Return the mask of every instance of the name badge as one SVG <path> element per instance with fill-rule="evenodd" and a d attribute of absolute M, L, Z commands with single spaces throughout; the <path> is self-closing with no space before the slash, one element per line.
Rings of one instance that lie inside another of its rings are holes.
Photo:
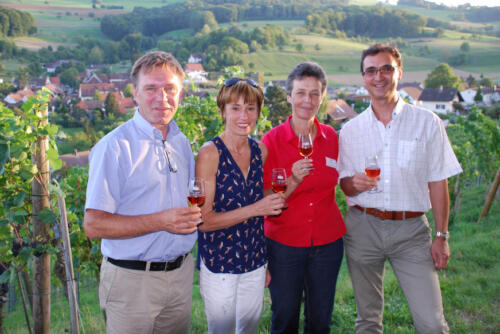
<path fill-rule="evenodd" d="M 326 158 L 326 164 L 328 167 L 335 168 L 336 170 L 337 166 L 337 160 L 327 157 Z"/>

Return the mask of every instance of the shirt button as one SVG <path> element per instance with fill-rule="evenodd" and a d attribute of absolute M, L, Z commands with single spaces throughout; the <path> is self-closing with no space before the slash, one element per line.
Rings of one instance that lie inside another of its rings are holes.
<path fill-rule="evenodd" d="M 313 203 L 311 201 L 309 205 L 312 206 L 313 206 Z"/>
<path fill-rule="evenodd" d="M 312 219 L 308 219 L 308 222 L 312 222 Z"/>

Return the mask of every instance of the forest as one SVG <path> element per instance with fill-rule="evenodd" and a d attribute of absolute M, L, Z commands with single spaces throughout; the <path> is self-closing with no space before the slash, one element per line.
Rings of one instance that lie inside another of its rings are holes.
<path fill-rule="evenodd" d="M 0 37 L 14 37 L 26 35 L 31 35 L 36 33 L 37 29 L 32 15 L 26 12 L 8 8 L 4 7 L 0 7 Z"/>
<path fill-rule="evenodd" d="M 130 13 L 121 15 L 105 16 L 101 22 L 101 30 L 103 34 L 114 40 L 120 40 L 129 33 L 141 33 L 146 36 L 157 36 L 175 30 L 189 28 L 199 31 L 205 26 L 213 27 L 220 23 L 235 22 L 243 20 L 280 20 L 287 19 L 291 20 L 304 19 L 312 15 L 313 19 L 309 21 L 310 30 L 316 30 L 321 28 L 346 31 L 347 36 L 387 37 L 412 37 L 422 35 L 423 29 L 427 23 L 427 19 L 419 15 L 402 11 L 376 7 L 345 6 L 337 2 L 331 1 L 309 3 L 304 1 L 286 2 L 274 1 L 268 4 L 261 2 L 254 4 L 227 2 L 220 4 L 214 4 L 210 1 L 189 1 L 182 4 L 174 4 L 158 8 L 148 9 L 137 7 Z M 324 16 L 325 12 L 334 13 L 328 17 L 330 27 L 323 27 L 314 18 Z M 381 22 L 380 29 L 373 30 L 369 27 Z"/>

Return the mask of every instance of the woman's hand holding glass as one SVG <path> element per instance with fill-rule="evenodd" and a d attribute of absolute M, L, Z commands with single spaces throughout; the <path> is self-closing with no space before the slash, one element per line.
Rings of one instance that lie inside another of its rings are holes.
<path fill-rule="evenodd" d="M 309 175 L 313 168 L 313 160 L 309 158 L 305 158 L 295 162 L 292 166 L 292 176 L 294 181 L 299 184 L 303 181 L 305 177 Z"/>
<path fill-rule="evenodd" d="M 254 204 L 256 215 L 261 216 L 269 216 L 282 214 L 281 213 L 285 205 L 284 197 L 279 193 L 275 193 L 268 195 L 258 201 Z"/>

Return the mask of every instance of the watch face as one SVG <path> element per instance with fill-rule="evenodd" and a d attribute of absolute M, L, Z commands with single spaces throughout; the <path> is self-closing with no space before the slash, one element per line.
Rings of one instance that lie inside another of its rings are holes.
<path fill-rule="evenodd" d="M 449 232 L 438 232 L 440 231 L 436 232 L 436 237 L 441 237 L 447 239 L 449 238 Z"/>

